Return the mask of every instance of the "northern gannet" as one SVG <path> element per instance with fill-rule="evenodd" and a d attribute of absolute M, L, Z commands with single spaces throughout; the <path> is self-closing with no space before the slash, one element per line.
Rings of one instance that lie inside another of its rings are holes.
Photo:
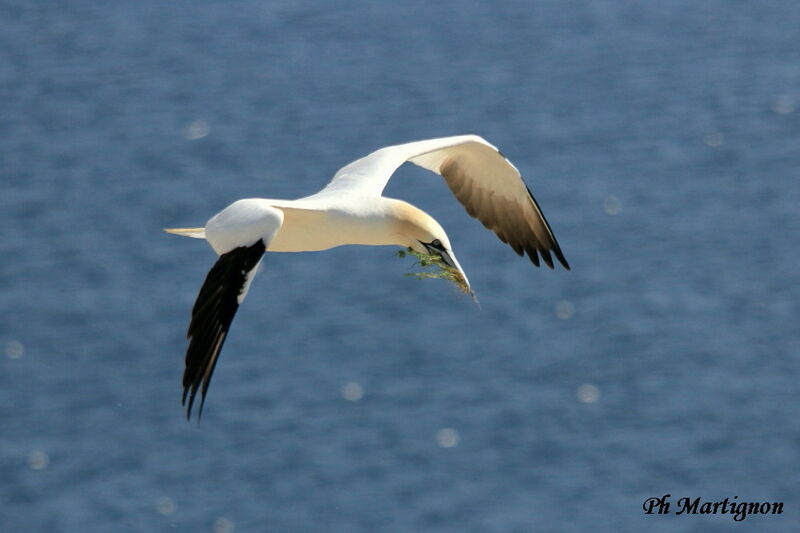
<path fill-rule="evenodd" d="M 447 234 L 434 218 L 407 202 L 382 196 L 383 190 L 396 169 L 407 161 L 441 175 L 469 215 L 476 218 L 521 256 L 527 254 L 534 265 L 539 266 L 541 258 L 548 267 L 553 268 L 551 252 L 568 271 L 569 266 L 542 212 L 518 171 L 495 147 L 478 135 L 462 135 L 414 142 L 381 148 L 341 168 L 325 188 L 315 194 L 295 200 L 250 198 L 236 201 L 211 218 L 204 228 L 177 228 L 164 231 L 195 238 L 205 238 L 219 257 L 205 279 L 194 305 L 187 335 L 189 344 L 185 360 L 182 402 L 189 418 L 197 391 L 202 384 L 201 415 L 207 391 L 217 360 L 234 316 L 245 297 L 265 252 L 319 251 L 343 245 L 392 245 L 410 248 L 416 252 L 441 257 L 442 262 L 462 275 L 468 289 L 469 283 L 454 254 Z"/>

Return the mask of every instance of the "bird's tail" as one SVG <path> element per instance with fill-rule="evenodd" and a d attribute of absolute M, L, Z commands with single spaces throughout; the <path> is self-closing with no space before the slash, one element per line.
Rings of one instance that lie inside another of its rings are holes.
<path fill-rule="evenodd" d="M 173 234 L 180 235 L 188 237 L 202 239 L 206 238 L 205 232 L 205 228 L 202 227 L 198 228 L 165 228 L 164 231 Z"/>

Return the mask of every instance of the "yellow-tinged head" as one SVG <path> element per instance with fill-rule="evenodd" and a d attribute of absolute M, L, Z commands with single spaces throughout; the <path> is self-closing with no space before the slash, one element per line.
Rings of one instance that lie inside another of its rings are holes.
<path fill-rule="evenodd" d="M 472 294 L 467 277 L 457 260 L 447 235 L 439 223 L 432 217 L 420 209 L 404 201 L 392 199 L 387 199 L 393 222 L 393 232 L 396 236 L 401 246 L 408 247 L 416 252 L 440 257 L 443 263 L 463 279 L 462 285 L 466 287 L 466 292 Z"/>

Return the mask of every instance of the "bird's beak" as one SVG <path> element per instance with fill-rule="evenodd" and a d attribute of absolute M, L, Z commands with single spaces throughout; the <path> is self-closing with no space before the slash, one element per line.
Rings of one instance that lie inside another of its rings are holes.
<path fill-rule="evenodd" d="M 429 254 L 439 256 L 446 265 L 458 272 L 463 280 L 462 290 L 465 287 L 468 294 L 477 302 L 474 292 L 472 290 L 467 277 L 454 255 L 449 251 L 443 247 L 440 249 L 423 243 Z"/>
<path fill-rule="evenodd" d="M 428 253 L 431 255 L 439 256 L 445 264 L 452 268 L 456 268 L 460 271 L 460 267 L 451 255 L 446 249 L 439 249 L 429 245 L 425 244 Z"/>

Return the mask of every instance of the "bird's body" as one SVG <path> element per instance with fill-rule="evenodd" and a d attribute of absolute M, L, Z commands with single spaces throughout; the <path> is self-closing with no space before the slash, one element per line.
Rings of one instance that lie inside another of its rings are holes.
<path fill-rule="evenodd" d="M 220 351 L 238 306 L 244 299 L 264 253 L 318 251 L 344 245 L 395 245 L 438 256 L 444 265 L 462 277 L 467 289 L 469 284 L 455 256 L 445 231 L 434 218 L 407 202 L 382 196 L 382 191 L 395 170 L 403 163 L 409 161 L 443 176 L 451 190 L 472 217 L 477 218 L 520 255 L 527 253 L 533 264 L 539 266 L 539 254 L 549 267 L 553 267 L 551 252 L 567 270 L 568 265 L 547 222 L 515 167 L 494 147 L 476 135 L 465 135 L 420 141 L 382 148 L 341 168 L 328 185 L 316 194 L 296 200 L 246 199 L 235 202 L 210 219 L 204 228 L 170 229 L 171 233 L 206 239 L 220 257 L 206 278 L 192 312 L 184 378 L 184 403 L 189 396 L 188 416 L 201 383 L 203 400 Z"/>
<path fill-rule="evenodd" d="M 414 207 L 401 201 L 382 197 L 361 202 L 359 198 L 349 198 L 344 195 L 333 195 L 327 198 L 297 200 L 290 206 L 278 203 L 277 207 L 284 212 L 284 223 L 268 247 L 267 251 L 284 252 L 319 251 L 350 244 L 363 245 L 397 245 L 401 239 L 402 210 L 414 210 Z M 276 206 L 276 202 L 267 200 L 272 206 Z"/>

